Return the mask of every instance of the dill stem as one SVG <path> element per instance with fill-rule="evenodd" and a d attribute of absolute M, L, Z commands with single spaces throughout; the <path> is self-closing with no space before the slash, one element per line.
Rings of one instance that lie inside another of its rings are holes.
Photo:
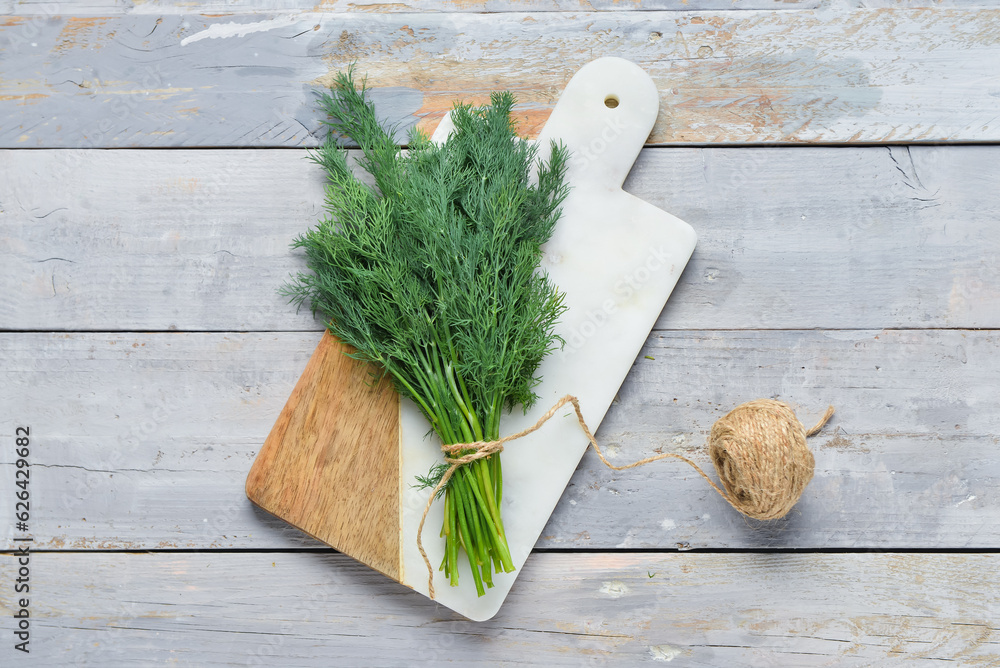
<path fill-rule="evenodd" d="M 509 550 L 506 544 L 506 539 L 501 537 L 496 527 L 493 522 L 490 511 L 485 501 L 478 488 L 474 483 L 469 485 L 475 499 L 482 511 L 483 517 L 487 524 L 489 529 L 488 533 L 498 551 L 501 562 L 506 573 L 514 570 Z"/>
<path fill-rule="evenodd" d="M 453 498 L 449 504 L 450 495 L 446 492 L 446 523 L 449 528 L 448 535 L 446 539 L 446 556 L 445 558 L 449 565 L 447 573 L 451 586 L 457 586 L 459 574 L 456 565 L 458 550 L 458 539 L 456 521 L 456 510 Z"/>
<path fill-rule="evenodd" d="M 481 433 L 478 427 L 478 422 L 475 418 L 474 414 L 461 395 L 455 380 L 455 373 L 451 362 L 447 362 L 445 366 L 447 383 L 456 405 L 465 419 L 463 429 L 470 441 L 481 440 Z"/>
<path fill-rule="evenodd" d="M 487 508 L 496 526 L 500 528 L 499 515 L 499 509 L 495 501 L 493 485 L 489 471 L 489 460 L 493 459 L 492 454 L 491 456 L 475 462 L 475 472 L 478 478 L 478 481 L 487 503 Z"/>
<path fill-rule="evenodd" d="M 473 537 L 470 531 L 466 517 L 462 511 L 465 505 L 461 492 L 462 492 L 460 483 L 455 491 L 456 508 L 463 546 L 469 559 L 478 596 L 482 596 L 485 592 L 480 573 L 480 569 L 476 566 L 474 556 L 475 550 L 469 545 L 469 541 Z M 458 576 L 457 564 L 454 564 L 454 574 L 452 582 L 452 586 L 457 586 Z"/>
<path fill-rule="evenodd" d="M 450 498 L 446 493 L 444 501 L 444 520 L 440 534 L 441 537 L 445 537 L 451 533 L 449 525 L 447 519 L 449 515 Z"/>
<path fill-rule="evenodd" d="M 473 569 L 481 571 L 486 561 L 486 549 L 489 545 L 483 532 L 479 515 L 476 511 L 475 503 L 467 486 L 463 484 L 462 486 L 463 500 L 463 505 L 465 509 L 467 522 L 471 529 L 471 536 L 474 540 L 473 541 L 472 549 L 468 556 Z"/>
<path fill-rule="evenodd" d="M 484 583 L 488 588 L 492 588 L 492 570 L 493 558 L 495 554 L 495 550 L 490 541 L 485 540 L 482 549 L 482 565 L 481 563 L 482 576 Z M 488 529 L 483 521 L 481 513 L 478 520 L 480 524 L 480 533 L 486 535 Z"/>

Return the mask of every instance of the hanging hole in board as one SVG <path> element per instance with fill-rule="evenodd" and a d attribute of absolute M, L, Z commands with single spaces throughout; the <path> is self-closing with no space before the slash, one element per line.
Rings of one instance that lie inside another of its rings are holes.
<path fill-rule="evenodd" d="M 619 98 L 615 95 L 608 95 L 604 101 L 605 106 L 611 109 L 614 109 L 618 107 L 620 102 Z"/>

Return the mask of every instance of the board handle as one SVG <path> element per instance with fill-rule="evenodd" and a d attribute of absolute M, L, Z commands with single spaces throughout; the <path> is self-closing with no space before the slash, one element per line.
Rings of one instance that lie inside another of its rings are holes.
<path fill-rule="evenodd" d="M 621 187 L 655 123 L 659 107 L 659 96 L 655 84 L 647 73 L 631 61 L 616 57 L 603 57 L 588 63 L 575 74 L 567 85 L 538 139 L 542 158 L 546 159 L 552 137 L 549 128 L 559 128 L 559 139 L 568 147 L 571 156 L 566 180 L 575 184 L 588 183 L 604 186 Z"/>
<path fill-rule="evenodd" d="M 589 183 L 620 188 L 654 126 L 659 108 L 659 95 L 654 82 L 647 73 L 631 61 L 616 57 L 603 57 L 588 63 L 575 74 L 566 87 L 539 137 L 539 159 L 548 160 L 552 138 L 563 142 L 571 152 L 566 181 L 576 184 Z M 444 116 L 431 136 L 431 142 L 443 143 L 454 128 L 450 110 Z M 548 128 L 559 128 L 559 137 L 553 137 Z"/>

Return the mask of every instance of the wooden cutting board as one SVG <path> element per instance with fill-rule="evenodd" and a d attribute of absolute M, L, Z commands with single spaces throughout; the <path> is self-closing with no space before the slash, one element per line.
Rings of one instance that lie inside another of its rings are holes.
<path fill-rule="evenodd" d="M 566 175 L 572 189 L 552 239 L 545 246 L 542 267 L 565 294 L 567 311 L 556 328 L 567 344 L 541 363 L 537 405 L 526 414 L 516 412 L 505 419 L 500 433 L 514 433 L 532 424 L 565 394 L 577 395 L 590 428 L 597 429 L 695 247 L 696 236 L 691 226 L 620 189 L 657 117 L 659 96 L 650 78 L 638 66 L 620 58 L 603 58 L 585 65 L 569 82 L 538 140 L 543 154 L 552 139 L 563 141 L 573 155 Z M 412 488 L 413 479 L 440 461 L 439 441 L 428 435 L 429 426 L 413 403 L 400 399 L 386 383 L 372 386 L 368 369 L 341 354 L 341 343 L 325 333 L 250 470 L 246 490 L 252 502 L 322 541 L 423 594 L 428 594 L 427 570 L 416 548 L 416 530 L 429 492 Z M 504 521 L 516 573 L 494 575 L 495 587 L 478 599 L 466 565 L 458 588 L 453 588 L 438 574 L 435 600 L 475 621 L 491 618 L 501 605 L 589 443 L 570 408 L 559 413 L 539 431 L 508 445 L 504 453 Z M 424 528 L 424 544 L 433 565 L 441 562 L 443 543 L 438 537 L 443 513 L 436 502 Z M 432 139 L 443 141 L 451 127 L 446 117 Z"/>

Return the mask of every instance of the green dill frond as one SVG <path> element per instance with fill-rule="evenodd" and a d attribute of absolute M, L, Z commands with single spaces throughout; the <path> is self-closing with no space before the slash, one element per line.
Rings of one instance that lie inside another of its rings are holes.
<path fill-rule="evenodd" d="M 427 378 L 449 363 L 470 411 L 495 424 L 500 410 L 533 404 L 537 364 L 561 343 L 551 330 L 565 307 L 560 293 L 539 268 L 542 244 L 549 239 L 568 189 L 564 182 L 568 152 L 555 144 L 548 160 L 539 164 L 534 185 L 531 175 L 538 147 L 517 138 L 510 115 L 516 99 L 508 92 L 492 93 L 489 106 L 456 105 L 451 113 L 456 130 L 442 147 L 431 143 L 420 132 L 412 133 L 410 151 L 404 156 L 392 138 L 394 130 L 380 125 L 363 83 L 357 85 L 352 69 L 338 75 L 330 93 L 320 97 L 331 131 L 325 143 L 310 156 L 327 173 L 326 216 L 317 227 L 296 239 L 293 245 L 305 251 L 310 272 L 299 274 L 283 291 L 295 304 L 306 303 L 329 318 L 329 330 L 358 351 L 355 356 L 383 366 L 403 394 L 415 399 L 431 420 L 470 422 L 458 413 L 434 416 L 430 401 L 447 396 L 446 388 L 434 388 Z M 375 189 L 353 174 L 339 140 L 349 136 L 362 149 L 358 164 L 374 178 Z M 452 425 L 451 435 L 461 440 L 461 425 Z"/>
<path fill-rule="evenodd" d="M 415 476 L 416 483 L 410 486 L 415 489 L 434 489 L 441 480 L 448 469 L 449 465 L 445 463 L 441 463 L 432 467 L 426 475 L 419 475 Z M 436 498 L 445 493 L 447 489 L 447 485 L 441 488 L 437 493 Z"/>
<path fill-rule="evenodd" d="M 550 238 L 568 190 L 564 180 L 568 157 L 564 146 L 553 144 L 547 161 L 538 160 L 538 147 L 517 137 L 511 114 L 516 99 L 508 92 L 492 93 L 489 106 L 455 105 L 451 114 L 456 129 L 443 145 L 434 144 L 420 131 L 411 131 L 409 150 L 404 154 L 394 140 L 396 128 L 382 128 L 362 81 L 359 87 L 352 69 L 338 75 L 330 92 L 319 97 L 331 133 L 310 156 L 327 175 L 323 220 L 292 243 L 304 252 L 308 270 L 293 277 L 281 292 L 299 306 L 306 304 L 326 317 L 330 332 L 356 350 L 351 356 L 374 364 L 391 378 L 399 393 L 415 401 L 445 444 L 498 439 L 501 414 L 519 405 L 526 410 L 535 401 L 536 371 L 541 360 L 562 343 L 552 329 L 565 308 L 562 294 L 539 267 L 543 244 Z M 448 548 L 454 550 L 455 533 L 463 533 L 463 545 L 476 551 L 484 534 L 493 536 L 484 552 L 473 555 L 483 570 L 476 578 L 477 589 L 492 585 L 488 573 L 490 562 L 512 571 L 499 513 L 502 489 L 498 455 L 461 467 L 447 487 L 466 490 L 445 502 L 455 527 Z M 372 177 L 373 187 L 353 173 L 343 143 L 348 138 L 361 149 L 356 163 Z M 433 488 L 448 467 L 441 464 L 417 482 Z M 475 485 L 476 496 L 464 496 Z"/>

